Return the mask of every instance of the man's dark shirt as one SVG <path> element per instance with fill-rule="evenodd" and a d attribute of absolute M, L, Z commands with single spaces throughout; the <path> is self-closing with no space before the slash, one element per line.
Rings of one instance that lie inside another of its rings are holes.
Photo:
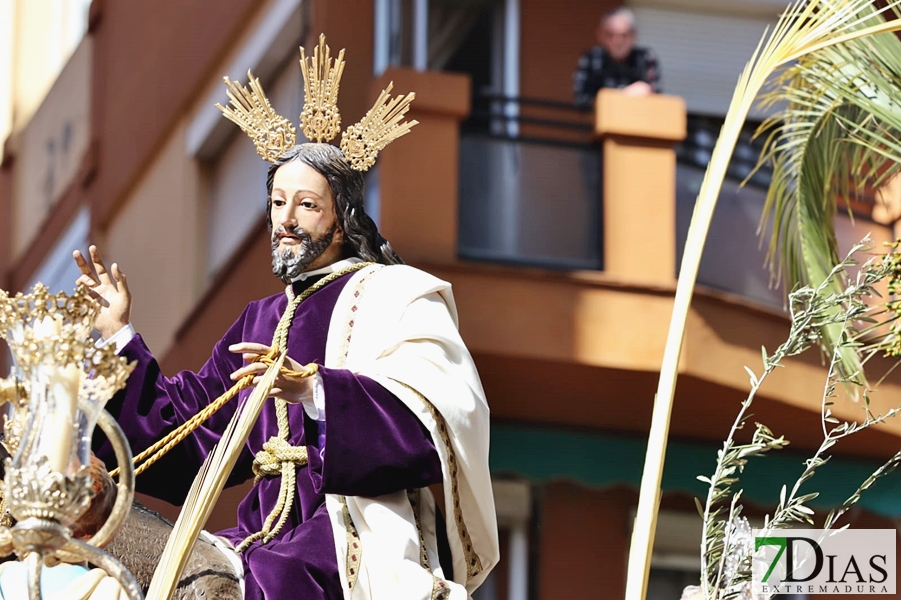
<path fill-rule="evenodd" d="M 638 81 L 643 81 L 649 84 L 655 92 L 659 92 L 659 71 L 657 57 L 650 49 L 635 47 L 623 62 L 614 61 L 601 46 L 594 46 L 581 55 L 573 78 L 575 103 L 580 107 L 589 108 L 593 105 L 598 90 L 602 88 L 622 88 Z"/>

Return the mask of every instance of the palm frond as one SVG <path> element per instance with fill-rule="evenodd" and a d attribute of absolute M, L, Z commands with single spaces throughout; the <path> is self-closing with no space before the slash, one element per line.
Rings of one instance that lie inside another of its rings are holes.
<path fill-rule="evenodd" d="M 775 280 L 781 281 L 786 289 L 822 280 L 839 258 L 834 222 L 839 202 L 877 189 L 898 172 L 901 155 L 901 108 L 889 94 L 901 83 L 901 41 L 892 33 L 882 33 L 823 48 L 801 57 L 776 80 L 775 89 L 765 96 L 764 103 L 785 102 L 785 110 L 763 124 L 761 129 L 769 133 L 760 161 L 773 163 L 773 178 L 768 193 L 759 233 L 771 232 L 767 261 Z M 897 18 L 896 6 L 891 5 L 882 11 L 864 6 L 854 28 L 886 28 L 885 10 Z M 864 374 L 860 359 L 854 348 L 843 348 L 840 367 L 844 375 Z M 832 348 L 838 340 L 838 328 L 830 327 L 823 332 L 826 345 Z M 836 279 L 828 291 L 837 292 L 843 284 Z"/>
<path fill-rule="evenodd" d="M 193 483 L 186 500 L 161 555 L 146 595 L 146 600 L 172 600 L 177 587 L 201 531 L 208 519 L 236 463 L 268 397 L 286 357 L 286 352 L 282 351 L 269 366 L 248 398 L 232 417 L 220 439 L 207 456 Z"/>
<path fill-rule="evenodd" d="M 704 245 L 728 164 L 743 124 L 761 89 L 776 70 L 815 51 L 821 51 L 837 43 L 850 43 L 873 34 L 901 29 L 901 19 L 869 26 L 880 12 L 873 10 L 871 0 L 796 0 L 783 14 L 770 34 L 764 36 L 740 77 L 698 196 L 687 236 L 654 406 L 637 512 L 631 543 L 627 577 L 626 600 L 642 600 L 645 596 L 655 529 L 660 488 L 676 379 L 688 313 Z M 901 0 L 890 0 L 883 11 L 897 7 Z"/>

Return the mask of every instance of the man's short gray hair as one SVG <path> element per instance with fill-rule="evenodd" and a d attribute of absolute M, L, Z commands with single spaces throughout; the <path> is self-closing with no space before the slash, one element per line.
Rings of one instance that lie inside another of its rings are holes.
<path fill-rule="evenodd" d="M 633 11 L 624 6 L 621 6 L 604 13 L 600 21 L 600 25 L 602 25 L 612 18 L 617 17 L 623 17 L 628 21 L 630 28 L 634 31 L 636 28 L 636 20 Z"/>

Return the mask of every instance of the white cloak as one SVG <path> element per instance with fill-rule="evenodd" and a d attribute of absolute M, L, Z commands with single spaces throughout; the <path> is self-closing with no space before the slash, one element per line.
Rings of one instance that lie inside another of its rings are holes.
<path fill-rule="evenodd" d="M 443 512 L 453 560 L 454 581 L 445 581 L 438 561 L 434 497 L 428 488 L 421 490 L 418 516 L 405 491 L 375 498 L 327 496 L 326 501 L 333 527 L 340 576 L 347 600 L 428 600 L 434 598 L 465 599 L 482 583 L 499 558 L 497 524 L 488 463 L 489 445 L 489 411 L 475 366 L 459 334 L 456 310 L 450 284 L 409 266 L 370 265 L 355 273 L 340 294 L 332 315 L 326 349 L 325 367 L 342 368 L 372 378 L 399 398 L 428 429 L 440 457 L 444 476 Z M 420 539 L 424 540 L 427 553 L 420 553 Z"/>

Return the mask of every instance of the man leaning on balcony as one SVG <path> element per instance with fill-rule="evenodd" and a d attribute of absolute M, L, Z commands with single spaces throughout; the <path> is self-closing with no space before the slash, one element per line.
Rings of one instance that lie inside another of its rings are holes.
<path fill-rule="evenodd" d="M 596 32 L 598 45 L 587 50 L 579 59 L 573 78 L 575 103 L 582 108 L 592 108 L 597 92 L 602 88 L 618 88 L 631 95 L 640 96 L 660 92 L 658 59 L 651 49 L 635 46 L 636 27 L 634 14 L 628 8 L 620 7 L 605 14 L 598 25 Z"/>

